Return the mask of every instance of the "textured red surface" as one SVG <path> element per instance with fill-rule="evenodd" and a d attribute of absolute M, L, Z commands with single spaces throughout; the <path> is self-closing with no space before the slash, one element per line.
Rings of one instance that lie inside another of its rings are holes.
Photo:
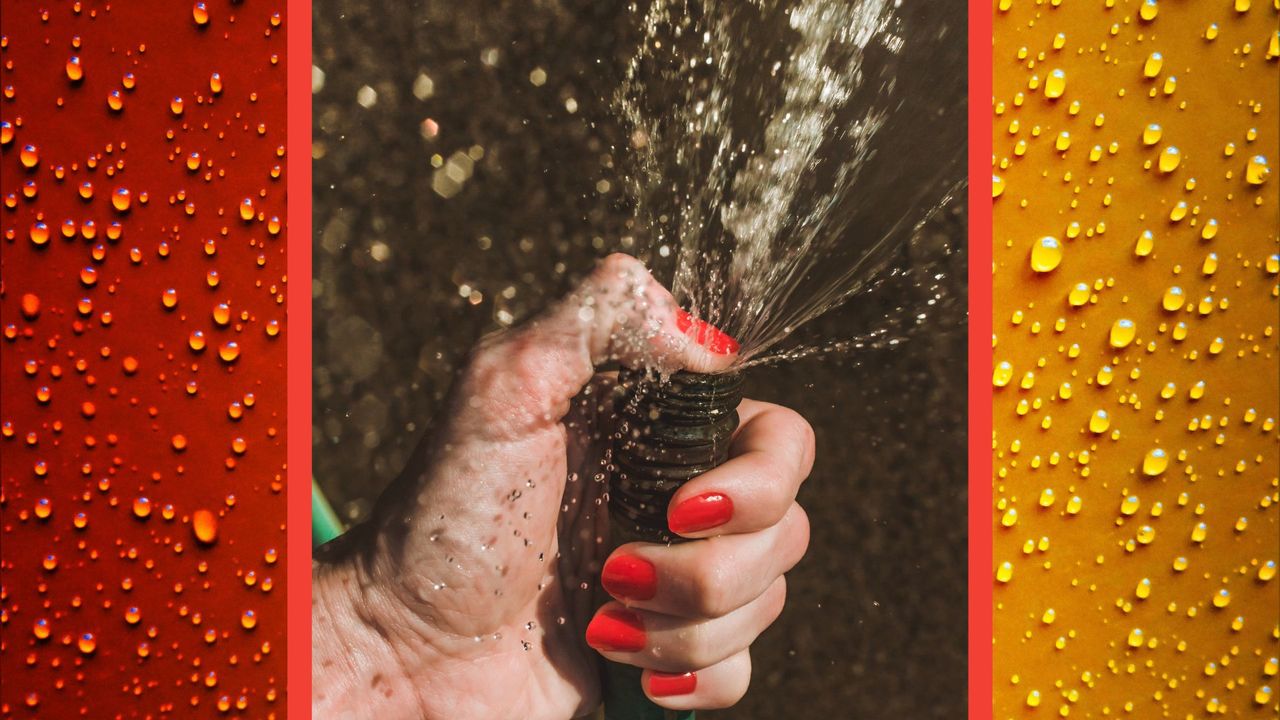
<path fill-rule="evenodd" d="M 0 24 L 0 116 L 6 123 L 0 160 L 3 202 L 0 212 L 0 423 L 0 715 L 4 718 L 285 716 L 285 304 L 285 2 L 86 2 L 43 5 L 4 1 Z M 129 191 L 127 211 L 112 206 L 118 190 Z M 189 338 L 202 332 L 205 349 L 194 350 Z M 170 288 L 177 303 L 165 308 Z"/>

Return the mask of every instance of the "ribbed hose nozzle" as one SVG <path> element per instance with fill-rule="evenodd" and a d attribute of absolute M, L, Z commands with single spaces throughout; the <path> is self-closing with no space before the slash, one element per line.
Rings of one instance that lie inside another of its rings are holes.
<path fill-rule="evenodd" d="M 682 540 L 667 528 L 667 509 L 672 495 L 686 482 L 726 461 L 730 442 L 738 423 L 737 407 L 742 397 L 742 373 L 703 374 L 680 371 L 663 381 L 638 371 L 623 370 L 619 379 L 626 391 L 613 458 L 615 470 L 611 477 L 609 506 L 613 531 L 629 541 L 668 543 Z"/>

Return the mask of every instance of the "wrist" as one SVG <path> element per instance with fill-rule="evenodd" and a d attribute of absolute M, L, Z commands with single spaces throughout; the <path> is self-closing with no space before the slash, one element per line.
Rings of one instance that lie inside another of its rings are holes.
<path fill-rule="evenodd" d="M 363 541 L 363 528 L 357 530 L 320 554 L 313 568 L 313 684 L 312 707 L 315 717 L 355 718 L 377 716 L 387 718 L 430 717 L 423 706 L 419 683 L 429 671 L 428 645 L 413 643 L 419 649 L 410 654 L 404 634 L 411 629 L 406 610 L 376 577 L 372 548 Z"/>

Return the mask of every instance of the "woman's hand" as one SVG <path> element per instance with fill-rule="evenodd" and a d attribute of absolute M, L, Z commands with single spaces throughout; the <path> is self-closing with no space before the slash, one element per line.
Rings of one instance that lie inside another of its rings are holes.
<path fill-rule="evenodd" d="M 480 343 L 452 394 L 449 419 L 381 498 L 370 521 L 317 552 L 313 593 L 313 715 L 330 718 L 556 719 L 585 715 L 599 704 L 598 655 L 644 668 L 644 690 L 659 704 L 675 709 L 730 706 L 744 694 L 751 674 L 747 647 L 779 614 L 786 594 L 783 574 L 801 558 L 808 542 L 807 519 L 793 497 L 813 462 L 813 433 L 799 415 L 778 406 L 744 400 L 729 462 L 687 483 L 674 497 L 667 519 L 674 532 L 703 541 L 666 546 L 631 542 L 609 553 L 604 459 L 611 432 L 611 381 L 594 370 L 602 362 L 707 372 L 729 367 L 738 348 L 731 338 L 683 313 L 635 259 L 618 254 L 605 259 L 580 289 L 527 325 L 491 336 Z M 599 584 L 615 598 L 600 607 Z"/>

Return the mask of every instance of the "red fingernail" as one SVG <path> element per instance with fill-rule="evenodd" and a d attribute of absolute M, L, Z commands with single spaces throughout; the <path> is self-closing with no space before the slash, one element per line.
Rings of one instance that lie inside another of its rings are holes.
<path fill-rule="evenodd" d="M 656 590 L 656 572 L 653 564 L 639 557 L 627 555 L 619 555 L 609 559 L 602 568 L 601 581 L 604 589 L 613 596 L 621 600 L 648 600 L 654 597 Z"/>
<path fill-rule="evenodd" d="M 739 343 L 732 337 L 706 321 L 695 318 L 688 312 L 682 309 L 676 309 L 676 325 L 680 332 L 693 338 L 696 342 L 714 353 L 722 355 L 736 353 L 739 349 Z"/>
<path fill-rule="evenodd" d="M 668 517 L 668 524 L 673 533 L 684 534 L 705 530 L 722 525 L 732 518 L 733 512 L 733 504 L 729 497 L 717 492 L 707 492 L 685 500 L 669 510 Z"/>
<path fill-rule="evenodd" d="M 586 640 L 589 646 L 598 650 L 618 652 L 636 652 L 644 649 L 647 641 L 642 620 L 637 614 L 623 608 L 611 607 L 597 613 L 586 628 Z"/>
<path fill-rule="evenodd" d="M 685 695 L 693 693 L 697 686 L 696 672 L 689 672 L 678 674 L 655 672 L 651 673 L 648 685 L 649 693 L 655 697 L 665 697 L 677 695 Z"/>

